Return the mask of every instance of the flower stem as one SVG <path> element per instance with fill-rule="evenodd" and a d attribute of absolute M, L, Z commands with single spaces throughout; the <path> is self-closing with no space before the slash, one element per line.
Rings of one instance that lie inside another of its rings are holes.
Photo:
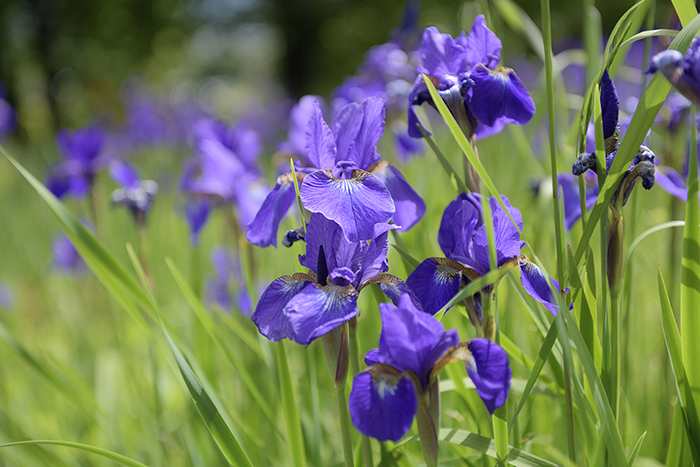
<path fill-rule="evenodd" d="M 353 377 L 359 373 L 359 361 L 360 357 L 359 350 L 359 344 L 356 329 L 357 324 L 355 318 L 349 322 L 350 346 L 350 364 Z M 370 439 L 363 435 L 361 441 L 362 445 L 363 457 L 365 467 L 373 467 L 373 461 Z"/>
<path fill-rule="evenodd" d="M 344 458 L 344 463 L 345 467 L 353 467 L 352 443 L 351 442 L 349 420 L 347 405 L 345 397 L 345 384 L 339 384 L 336 388 L 336 393 L 339 417 L 341 428 Z"/>

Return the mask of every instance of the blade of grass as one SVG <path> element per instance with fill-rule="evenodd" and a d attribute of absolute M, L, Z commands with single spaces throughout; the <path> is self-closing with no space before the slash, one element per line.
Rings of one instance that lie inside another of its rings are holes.
<path fill-rule="evenodd" d="M 640 437 L 632 451 L 629 457 L 627 465 L 629 467 L 633 467 L 640 452 L 643 443 L 647 434 L 646 430 Z"/>
<path fill-rule="evenodd" d="M 229 426 L 222 416 L 220 411 L 201 383 L 173 340 L 161 316 L 157 303 L 149 286 L 145 274 L 136 254 L 131 245 L 127 244 L 127 252 L 148 298 L 153 311 L 164 334 L 182 376 L 195 405 L 213 438 L 224 456 L 231 465 L 249 467 L 253 466 Z"/>
<path fill-rule="evenodd" d="M 676 385 L 680 408 L 693 457 L 696 465 L 700 465 L 700 447 L 698 444 L 700 441 L 700 433 L 696 432 L 694 427 L 690 418 L 692 412 L 689 409 L 688 405 L 694 403 L 689 388 L 688 380 L 683 358 L 681 333 L 680 335 L 671 306 L 666 287 L 660 268 L 658 274 L 658 284 L 661 307 L 662 328 Z"/>
<path fill-rule="evenodd" d="M 286 343 L 282 341 L 276 343 L 278 359 L 278 363 L 281 391 L 283 402 L 288 443 L 294 463 L 296 467 L 307 467 L 301 424 L 297 408 L 296 395 L 291 376 L 284 344 Z"/>
<path fill-rule="evenodd" d="M 524 389 L 523 394 L 519 401 L 510 423 L 508 430 L 511 431 L 516 420 L 536 383 L 543 368 L 551 352 L 553 346 L 558 336 L 558 327 L 553 325 L 552 325 L 545 339 L 544 340 L 536 358 Z"/>
<path fill-rule="evenodd" d="M 420 262 L 413 257 L 405 248 L 396 244 L 391 244 L 392 247 L 398 252 L 405 264 L 407 270 L 407 274 L 410 270 L 411 271 L 419 266 Z"/>
<path fill-rule="evenodd" d="M 420 130 L 428 144 L 435 154 L 448 176 L 455 182 L 460 193 L 465 193 L 469 192 L 467 186 L 457 173 L 450 163 L 437 146 L 432 139 L 423 128 L 419 126 Z"/>
<path fill-rule="evenodd" d="M 698 13 L 694 3 L 692 0 L 672 0 L 673 5 L 681 22 L 684 27 L 697 16 Z"/>
<path fill-rule="evenodd" d="M 16 446 L 29 445 L 54 445 L 67 447 L 91 453 L 111 460 L 127 467 L 147 467 L 146 465 L 122 455 L 105 449 L 89 445 L 67 441 L 57 440 L 26 440 L 28 441 L 23 441 L 1 444 L 0 448 L 4 448 Z"/>
<path fill-rule="evenodd" d="M 439 429 L 438 439 L 449 443 L 464 446 L 470 448 L 487 455 L 493 458 L 497 458 L 496 449 L 496 443 L 494 439 L 485 437 L 471 431 L 452 429 Z M 508 463 L 516 467 L 556 467 L 556 464 L 513 447 L 509 445 L 507 459 Z M 396 449 L 408 442 L 419 440 L 419 436 L 414 436 L 403 441 L 395 446 Z"/>
<path fill-rule="evenodd" d="M 686 373 L 688 390 L 686 404 L 688 415 L 688 420 L 694 434 L 694 440 L 700 444 L 700 414 L 696 411 L 700 402 L 700 358 L 698 358 L 698 340 L 700 335 L 700 205 L 698 180 L 697 135 L 696 125 L 691 125 L 691 142 L 688 169 L 688 195 L 685 216 L 686 223 L 683 238 L 683 254 L 681 262 L 680 309 L 680 327 L 682 351 L 682 360 Z M 695 122 L 696 113 L 693 105 L 691 112 L 691 121 Z M 691 439 L 691 446 L 695 443 Z"/>

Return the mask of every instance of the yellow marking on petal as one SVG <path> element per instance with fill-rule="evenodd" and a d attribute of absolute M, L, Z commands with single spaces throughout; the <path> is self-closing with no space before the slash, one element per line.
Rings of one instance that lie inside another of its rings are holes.
<path fill-rule="evenodd" d="M 400 378 L 396 375 L 381 372 L 376 373 L 372 374 L 372 381 L 375 386 L 377 391 L 383 400 L 387 394 L 387 393 L 393 396 L 397 389 Z"/>

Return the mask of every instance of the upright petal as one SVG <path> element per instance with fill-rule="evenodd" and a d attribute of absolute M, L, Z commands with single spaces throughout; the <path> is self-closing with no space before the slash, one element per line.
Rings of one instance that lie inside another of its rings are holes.
<path fill-rule="evenodd" d="M 279 177 L 275 186 L 265 199 L 260 209 L 251 222 L 246 225 L 246 237 L 251 243 L 261 247 L 266 247 L 272 245 L 277 247 L 277 230 L 282 219 L 293 203 L 295 198 L 295 192 L 291 174 L 286 174 Z"/>
<path fill-rule="evenodd" d="M 477 338 L 469 341 L 468 348 L 472 355 L 472 360 L 467 363 L 467 371 L 487 409 L 492 414 L 498 408 L 504 405 L 508 397 L 511 383 L 512 371 L 509 365 L 509 359 L 505 350 L 495 343 L 483 338 Z"/>
<path fill-rule="evenodd" d="M 479 122 L 492 127 L 499 119 L 505 118 L 508 123 L 526 124 L 535 114 L 535 105 L 528 92 L 513 70 L 502 68 L 492 71 L 483 66 L 476 66 L 469 77 L 474 81 L 474 87 L 469 90 L 470 99 L 469 103 L 470 109 Z"/>
<path fill-rule="evenodd" d="M 374 226 L 379 223 L 387 223 L 393 216 L 395 209 L 391 196 L 386 187 L 375 177 L 369 173 L 361 170 L 353 170 L 351 179 L 338 179 L 333 177 L 331 170 L 319 170 L 306 176 L 300 188 L 300 193 L 303 204 L 309 211 L 322 213 L 325 217 L 338 223 L 341 227 L 347 240 L 353 242 L 372 239 L 374 235 Z"/>
<path fill-rule="evenodd" d="M 471 256 L 472 240 L 475 228 L 481 223 L 481 210 L 479 206 L 479 200 L 475 196 L 465 193 L 458 196 L 456 200 L 452 201 L 445 210 L 443 215 L 438 233 L 438 243 L 447 257 L 455 260 L 464 262 L 467 258 Z"/>
<path fill-rule="evenodd" d="M 318 102 L 313 102 L 314 112 L 308 122 L 306 130 L 306 148 L 309 160 L 316 168 L 323 169 L 330 169 L 335 165 L 335 161 L 337 148 L 333 134 L 323 118 L 323 115 Z"/>
<path fill-rule="evenodd" d="M 251 318 L 258 328 L 261 334 L 274 342 L 287 338 L 292 338 L 293 332 L 290 324 L 283 310 L 294 296 L 295 297 L 304 287 L 315 287 L 306 275 L 300 274 L 296 274 L 292 276 L 283 276 L 273 281 L 263 293 Z"/>
<path fill-rule="evenodd" d="M 395 212 L 393 218 L 394 223 L 399 226 L 398 231 L 406 231 L 412 228 L 422 218 L 426 211 L 426 205 L 424 201 L 409 184 L 400 172 L 392 165 L 384 161 L 380 161 L 371 171 L 386 187 L 391 195 L 395 206 Z"/>
<path fill-rule="evenodd" d="M 495 69 L 500 61 L 500 53 L 502 46 L 500 39 L 486 26 L 484 15 L 478 15 L 475 19 L 466 41 L 466 55 L 468 64 L 472 67 L 481 64 L 490 69 Z"/>
<path fill-rule="evenodd" d="M 354 142 L 350 148 L 350 160 L 354 161 L 360 169 L 365 170 L 371 165 L 377 162 L 380 158 L 376 150 L 376 146 L 383 133 L 385 124 L 385 104 L 382 99 L 375 97 L 370 97 L 362 101 L 363 118 L 361 127 Z"/>
<path fill-rule="evenodd" d="M 462 278 L 462 265 L 452 260 L 445 258 L 428 258 L 421 263 L 409 276 L 405 283 L 411 288 L 422 304 L 423 311 L 433 315 L 438 312 L 460 289 Z"/>
<path fill-rule="evenodd" d="M 132 187 L 136 185 L 140 182 L 140 178 L 136 169 L 133 165 L 128 163 L 121 159 L 114 159 L 109 166 L 109 174 L 112 179 L 122 187 Z"/>
<path fill-rule="evenodd" d="M 417 410 L 418 399 L 414 385 L 410 378 L 402 375 L 396 370 L 388 368 L 384 365 L 377 365 L 371 367 L 359 374 L 354 379 L 348 402 L 349 410 L 353 424 L 363 435 L 374 438 L 382 442 L 389 440 L 397 442 L 409 431 Z"/>
<path fill-rule="evenodd" d="M 300 344 L 307 345 L 358 314 L 360 310 L 357 306 L 357 293 L 352 286 L 338 286 L 329 282 L 326 286 L 315 284 L 309 284 L 298 292 L 287 304 L 283 311 L 291 330 L 291 339 Z"/>
<path fill-rule="evenodd" d="M 497 264 L 499 267 L 511 258 L 518 257 L 525 244 L 520 238 L 520 233 L 501 206 L 497 202 L 495 198 L 490 198 L 490 205 L 493 217 L 494 231 L 494 235 L 497 257 Z M 490 270 L 489 249 L 487 232 L 485 224 L 477 230 L 474 239 L 474 258 L 483 269 L 481 273 Z M 508 199 L 504 195 L 500 195 L 513 219 L 522 231 L 523 226 L 521 213 L 516 208 L 512 207 Z"/>
<path fill-rule="evenodd" d="M 335 222 L 328 219 L 319 213 L 312 213 L 306 228 L 305 240 L 306 242 L 306 255 L 300 255 L 299 261 L 301 265 L 308 268 L 317 274 L 318 257 L 320 247 L 323 247 L 328 271 L 332 271 L 339 266 L 336 261 L 336 255 L 340 238 L 342 238 L 342 234 L 340 226 Z M 340 266 L 347 266 L 347 264 L 340 264 Z"/>
<path fill-rule="evenodd" d="M 429 27 L 424 30 L 420 50 L 422 61 L 429 74 L 438 76 L 447 75 L 453 75 L 456 80 L 456 75 L 466 70 L 466 53 L 464 48 L 456 44 L 453 38 L 448 34 L 441 34 L 436 27 Z"/>
<path fill-rule="evenodd" d="M 363 122 L 363 110 L 361 104 L 353 102 L 342 107 L 335 118 L 335 134 L 337 151 L 334 162 L 340 161 L 351 160 L 349 152 L 351 146 L 358 136 L 358 133 Z"/>

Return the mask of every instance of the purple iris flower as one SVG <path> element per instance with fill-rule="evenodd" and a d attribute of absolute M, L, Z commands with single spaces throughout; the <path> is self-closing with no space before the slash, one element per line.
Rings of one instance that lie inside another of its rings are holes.
<path fill-rule="evenodd" d="M 296 170 L 302 203 L 310 212 L 318 212 L 340 225 L 348 242 L 373 239 L 376 224 L 388 223 L 392 219 L 398 230 L 408 230 L 422 218 L 426 209 L 424 201 L 411 187 L 400 172 L 390 164 L 380 159 L 376 146 L 384 131 L 384 102 L 377 98 L 367 98 L 361 104 L 353 103 L 344 106 L 335 117 L 335 131 L 331 131 L 323 118 L 320 104 L 313 102 L 313 114 L 307 123 L 305 136 L 306 146 L 305 156 Z M 279 176 L 275 186 L 263 203 L 255 218 L 246 226 L 246 236 L 251 243 L 264 247 L 277 244 L 276 234 L 280 221 L 294 201 L 295 195 L 292 174 L 288 173 Z"/>
<path fill-rule="evenodd" d="M 512 373 L 506 352 L 498 345 L 481 337 L 461 344 L 456 330 L 445 331 L 442 324 L 435 318 L 417 309 L 408 297 L 402 297 L 397 307 L 387 303 L 380 304 L 382 327 L 378 348 L 367 353 L 365 360 L 369 367 L 354 378 L 349 400 L 349 408 L 353 424 L 363 434 L 381 441 L 398 441 L 407 433 L 418 410 L 418 405 L 425 403 L 424 394 L 434 395 L 428 389 L 437 382 L 439 372 L 446 364 L 458 360 L 466 362 L 467 371 L 490 414 L 506 402 L 510 389 Z"/>
<path fill-rule="evenodd" d="M 378 225 L 369 245 L 366 241 L 348 242 L 339 225 L 318 213 L 312 213 L 304 239 L 306 243 L 306 254 L 299 257 L 301 265 L 310 269 L 310 273 L 297 273 L 291 276 L 283 276 L 275 280 L 263 293 L 252 317 L 260 332 L 272 342 L 287 338 L 301 344 L 306 345 L 359 314 L 357 299 L 359 292 L 367 285 L 377 283 L 387 296 L 396 302 L 402 294 L 413 295 L 402 280 L 383 272 L 388 270 L 387 256 L 388 248 L 388 231 L 394 227 L 386 223 Z"/>
<path fill-rule="evenodd" d="M 141 180 L 135 167 L 121 159 L 114 159 L 110 164 L 108 170 L 111 178 L 122 187 L 113 191 L 111 198 L 113 204 L 119 204 L 123 205 L 128 209 L 137 225 L 141 226 L 145 225 L 145 217 L 150 208 L 152 202 L 156 196 L 159 188 L 157 183 L 152 180 Z"/>
<path fill-rule="evenodd" d="M 84 272 L 85 268 L 85 264 L 72 243 L 65 234 L 60 235 L 52 240 L 53 258 L 54 265 L 59 269 L 65 272 L 73 274 L 78 274 Z"/>
<path fill-rule="evenodd" d="M 73 132 L 66 129 L 60 130 L 56 136 L 56 146 L 65 160 L 53 169 L 45 184 L 56 197 L 61 198 L 67 194 L 77 198 L 87 195 L 91 188 L 97 173 L 107 167 L 110 158 L 104 155 L 103 146 L 105 136 L 101 126 L 78 128 Z"/>
<path fill-rule="evenodd" d="M 242 272 L 239 259 L 224 247 L 218 246 L 211 251 L 210 259 L 216 274 L 207 277 L 205 284 L 205 296 L 206 302 L 219 306 L 223 311 L 230 312 L 234 307 L 246 316 L 250 316 L 252 312 L 252 304 L 250 296 L 246 289 L 244 276 Z M 231 285 L 237 283 L 237 290 L 233 291 Z"/>
<path fill-rule="evenodd" d="M 260 181 L 258 159 L 262 146 L 258 137 L 254 131 L 243 125 L 228 127 L 221 122 L 210 119 L 199 120 L 195 127 L 195 145 L 197 157 L 186 163 L 180 182 L 180 189 L 186 193 L 185 216 L 191 231 L 193 243 L 197 243 L 198 233 L 204 225 L 212 208 L 222 204 L 235 204 L 237 219 L 241 227 L 250 221 L 254 216 L 261 204 L 265 193 L 265 188 Z"/>
<path fill-rule="evenodd" d="M 489 248 L 487 232 L 479 194 L 462 194 L 449 204 L 443 215 L 438 235 L 438 242 L 447 258 L 427 258 L 411 273 L 406 282 L 421 302 L 424 310 L 431 314 L 435 314 L 466 284 L 490 271 Z M 544 304 L 551 313 L 556 314 L 558 304 L 550 288 L 548 280 L 539 268 L 519 253 L 526 243 L 519 239 L 523 227 L 522 214 L 511 205 L 508 199 L 502 195 L 501 199 L 504 203 L 510 215 L 519 227 L 514 226 L 508 215 L 495 198 L 490 198 L 489 203 L 493 218 L 497 264 L 499 268 L 509 263 L 519 263 L 521 274 L 521 282 L 527 293 L 536 300 Z M 472 305 L 476 307 L 476 312 L 481 320 L 481 304 L 477 299 Z M 549 279 L 559 288 L 559 284 L 553 279 Z"/>
<path fill-rule="evenodd" d="M 651 59 L 646 73 L 655 73 L 659 70 L 666 78 L 680 93 L 691 101 L 697 106 L 700 106 L 700 41 L 695 37 L 685 55 L 681 52 L 677 50 L 671 49 L 664 51 L 656 55 Z"/>
<path fill-rule="evenodd" d="M 17 123 L 15 110 L 7 100 L 7 94 L 4 86 L 0 81 L 0 138 L 11 133 L 15 130 Z"/>
<path fill-rule="evenodd" d="M 408 114 L 409 134 L 417 139 L 423 136 L 413 106 L 432 101 L 422 77 L 423 73 L 429 76 L 467 136 L 485 137 L 500 132 L 506 123 L 526 124 L 535 113 L 535 105 L 525 87 L 512 69 L 498 66 L 500 60 L 501 42 L 495 34 L 488 29 L 483 15 L 479 15 L 474 21 L 468 36 L 463 32 L 454 40 L 449 34 L 442 34 L 434 27 L 425 28 L 420 48 L 423 65 L 418 67 L 418 74 L 409 98 L 410 105 Z"/>
<path fill-rule="evenodd" d="M 610 170 L 618 149 L 621 132 L 619 121 L 619 100 L 616 88 L 606 69 L 601 79 L 601 90 L 600 94 L 603 130 L 606 158 L 606 172 Z M 611 203 L 623 207 L 626 203 L 637 180 L 641 178 L 643 187 L 647 190 L 651 189 L 655 182 L 655 155 L 646 145 L 641 145 L 623 180 L 617 189 Z M 597 160 L 594 152 L 580 154 L 572 168 L 573 175 L 580 176 L 588 171 L 597 172 Z"/>

